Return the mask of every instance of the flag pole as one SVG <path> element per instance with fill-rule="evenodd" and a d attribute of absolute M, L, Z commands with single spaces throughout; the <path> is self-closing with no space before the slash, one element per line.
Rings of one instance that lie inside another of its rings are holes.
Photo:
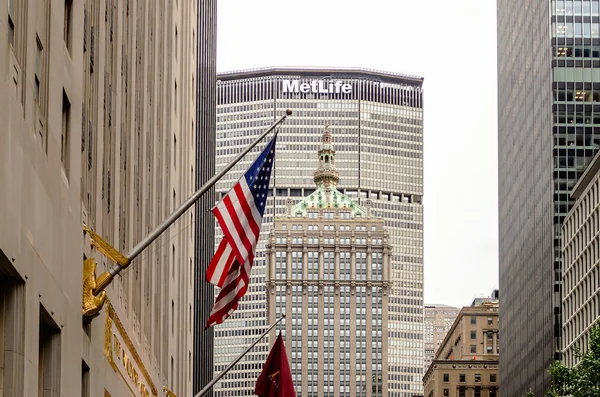
<path fill-rule="evenodd" d="M 285 318 L 285 313 L 282 313 L 280 318 L 274 323 L 256 340 L 243 352 L 221 372 L 208 384 L 198 393 L 193 397 L 199 397 L 205 394 L 236 364 L 260 341 L 278 324 Z"/>
<path fill-rule="evenodd" d="M 137 256 L 155 240 L 203 195 L 220 179 L 232 168 L 269 133 L 285 120 L 292 113 L 292 109 L 287 109 L 284 115 L 276 121 L 253 142 L 218 173 L 209 180 L 173 212 L 145 238 L 141 241 L 126 255 L 127 263 L 124 265 L 118 264 L 114 264 L 110 270 L 101 274 L 96 280 L 96 286 L 93 291 L 93 295 L 97 295 L 105 289 L 119 272 L 128 267 Z"/>

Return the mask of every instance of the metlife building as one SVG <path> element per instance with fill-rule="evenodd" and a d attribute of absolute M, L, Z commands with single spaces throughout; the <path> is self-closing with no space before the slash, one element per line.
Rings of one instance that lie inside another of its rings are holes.
<path fill-rule="evenodd" d="M 362 69 L 267 68 L 218 74 L 217 91 L 217 143 L 216 170 L 221 169 L 289 108 L 294 112 L 280 128 L 270 196 L 264 218 L 248 292 L 233 316 L 215 329 L 214 370 L 219 373 L 264 330 L 267 324 L 265 277 L 265 241 L 272 229 L 274 216 L 285 216 L 288 197 L 295 204 L 315 190 L 313 175 L 318 163 L 317 155 L 325 125 L 329 125 L 336 154 L 336 166 L 342 178 L 337 188 L 360 204 L 371 199 L 374 216 L 383 218 L 393 247 L 392 260 L 392 288 L 389 299 L 388 334 L 388 355 L 389 369 L 387 382 L 390 396 L 408 397 L 422 392 L 423 332 L 423 77 Z M 269 349 L 268 340 L 259 343 L 214 389 L 215 396 L 251 396 Z M 229 190 L 263 147 L 263 143 L 244 159 L 219 182 L 216 188 L 218 199 Z M 376 390 L 335 390 L 323 388 L 307 394 L 317 396 L 368 396 L 376 394 Z M 302 358 L 302 364 L 310 366 L 317 357 Z M 290 343 L 287 347 L 288 355 L 293 355 L 296 347 Z M 223 235 L 216 225 L 216 244 Z"/>

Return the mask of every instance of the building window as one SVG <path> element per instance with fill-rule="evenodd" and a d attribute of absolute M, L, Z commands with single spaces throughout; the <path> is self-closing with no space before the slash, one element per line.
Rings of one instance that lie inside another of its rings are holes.
<path fill-rule="evenodd" d="M 472 353 L 476 353 L 476 345 L 470 345 L 470 352 Z"/>
<path fill-rule="evenodd" d="M 476 387 L 474 390 L 474 397 L 481 397 L 481 389 L 480 387 Z"/>
<path fill-rule="evenodd" d="M 448 373 L 444 373 L 443 376 L 443 381 L 445 382 L 449 382 L 449 375 Z"/>
<path fill-rule="evenodd" d="M 459 374 L 459 382 L 463 383 L 466 382 L 466 375 L 464 374 Z"/>
<path fill-rule="evenodd" d="M 470 323 L 474 325 L 475 323 L 476 325 L 476 316 L 471 316 L 470 321 Z"/>
<path fill-rule="evenodd" d="M 174 335 L 175 316 L 175 307 L 174 300 L 172 300 L 171 313 L 171 322 L 172 328 L 171 326 L 172 335 Z"/>
<path fill-rule="evenodd" d="M 39 324 L 38 364 L 38 397 L 45 396 L 48 390 L 53 390 L 55 393 L 60 394 L 61 366 L 61 340 L 60 329 L 49 314 L 44 307 L 40 305 Z"/>
<path fill-rule="evenodd" d="M 497 395 L 496 388 L 492 387 L 491 389 L 490 387 L 489 393 L 489 397 L 497 397 Z"/>
<path fill-rule="evenodd" d="M 82 361 L 82 367 L 81 388 L 81 396 L 84 397 L 89 397 L 90 395 L 90 379 L 89 381 L 90 373 L 90 369 L 84 361 Z"/>
<path fill-rule="evenodd" d="M 481 374 L 475 374 L 474 377 L 474 379 L 476 383 L 480 383 L 481 381 Z"/>
<path fill-rule="evenodd" d="M 63 91 L 62 121 L 61 140 L 61 160 L 65 173 L 68 179 L 69 163 L 69 151 L 70 111 L 71 104 L 64 90 Z"/>
<path fill-rule="evenodd" d="M 487 320 L 488 325 L 492 325 L 493 323 L 493 319 L 492 317 L 488 317 Z"/>
<path fill-rule="evenodd" d="M 470 334 L 470 339 L 475 340 L 476 338 L 476 331 L 471 331 Z"/>
<path fill-rule="evenodd" d="M 63 34 L 64 41 L 68 50 L 70 51 L 70 44 L 71 28 L 72 0 L 65 0 L 64 7 L 64 36 Z"/>
<path fill-rule="evenodd" d="M 443 395 L 444 397 L 448 397 L 449 395 L 449 389 L 443 389 Z"/>
<path fill-rule="evenodd" d="M 497 377 L 496 379 L 497 375 L 495 374 L 490 374 L 490 383 L 495 383 L 497 380 L 496 381 Z"/>
<path fill-rule="evenodd" d="M 466 389 L 464 387 L 460 387 L 458 390 L 458 397 L 466 397 Z"/>
<path fill-rule="evenodd" d="M 9 29 L 8 36 L 9 44 L 14 47 L 15 23 L 14 25 L 15 17 L 15 2 L 18 0 L 8 0 L 8 25 Z"/>
<path fill-rule="evenodd" d="M 41 73 L 42 53 L 43 47 L 40 39 L 38 35 L 36 35 L 36 46 L 35 69 L 35 74 L 34 78 L 35 82 L 34 100 L 39 106 L 40 102 L 40 87 Z"/>
<path fill-rule="evenodd" d="M 491 331 L 487 331 L 486 335 L 488 340 L 492 340 L 493 338 L 493 332 Z"/>

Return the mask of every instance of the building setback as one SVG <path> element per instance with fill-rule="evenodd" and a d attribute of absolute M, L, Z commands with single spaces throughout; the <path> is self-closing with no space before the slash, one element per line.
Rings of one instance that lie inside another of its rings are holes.
<path fill-rule="evenodd" d="M 336 139 L 336 165 L 343 178 L 340 191 L 360 205 L 370 198 L 374 215 L 384 219 L 393 249 L 391 261 L 391 279 L 388 358 L 389 362 L 388 385 L 390 395 L 408 397 L 421 392 L 423 363 L 423 159 L 423 125 L 422 78 L 398 74 L 359 69 L 269 68 L 219 74 L 217 85 L 217 141 L 216 168 L 221 169 L 289 107 L 294 112 L 279 129 L 275 166 L 271 181 L 271 188 L 263 220 L 261 237 L 258 243 L 248 292 L 233 317 L 215 329 L 215 372 L 219 372 L 252 341 L 251 332 L 267 324 L 265 289 L 265 263 L 266 245 L 274 217 L 285 215 L 287 198 L 298 199 L 314 192 L 314 155 L 320 146 L 323 124 L 328 121 L 331 133 Z M 254 383 L 268 352 L 268 343 L 262 342 L 232 370 L 241 385 L 240 395 L 252 395 Z M 216 185 L 217 196 L 226 194 L 256 155 L 249 154 Z M 216 397 L 228 395 L 221 383 L 214 388 Z M 217 243 L 222 233 L 216 228 Z"/>
<path fill-rule="evenodd" d="M 572 198 L 576 200 L 563 225 L 562 232 L 563 278 L 564 293 L 562 305 L 564 318 L 563 331 L 563 360 L 566 366 L 573 367 L 579 363 L 574 353 L 577 347 L 583 352 L 587 351 L 589 344 L 590 328 L 600 325 L 600 237 L 598 233 L 599 228 L 600 182 L 600 151 L 594 158 L 572 191 Z"/>
<path fill-rule="evenodd" d="M 462 308 L 439 348 L 423 379 L 425 397 L 499 397 L 499 360 L 500 342 L 498 330 L 498 300 L 486 301 Z"/>
<path fill-rule="evenodd" d="M 267 247 L 266 289 L 269 325 L 274 323 L 282 313 L 286 314 L 285 325 L 281 329 L 287 349 L 295 387 L 300 396 L 365 396 L 388 395 L 387 382 L 381 382 L 388 377 L 388 306 L 389 300 L 391 247 L 383 219 L 373 217 L 371 213 L 371 201 L 365 200 L 365 207 L 356 204 L 336 189 L 339 175 L 335 165 L 335 152 L 330 131 L 326 128 L 318 155 L 318 167 L 314 174 L 316 191 L 296 204 L 290 197 L 286 216 L 275 218 Z M 276 335 L 274 329 L 269 337 L 272 345 Z"/>
<path fill-rule="evenodd" d="M 537 396 L 543 394 L 549 385 L 548 366 L 556 359 L 561 359 L 563 322 L 562 305 L 562 264 L 560 234 L 562 224 L 573 202 L 569 193 L 600 144 L 600 106 L 599 60 L 600 28 L 600 1 L 560 1 L 536 0 L 524 7 L 522 2 L 511 0 L 498 1 L 498 89 L 499 211 L 501 315 L 501 331 L 504 338 L 515 342 L 501 351 L 502 391 L 511 396 L 523 395 L 531 389 Z"/>
<path fill-rule="evenodd" d="M 96 276 L 114 264 L 91 245 L 90 234 L 82 232 L 84 223 L 119 251 L 127 253 L 192 192 L 194 185 L 195 136 L 190 128 L 196 120 L 194 80 L 196 71 L 196 2 L 190 1 L 148 3 L 144 1 L 10 1 L 0 11 L 2 21 L 0 47 L 2 96 L 0 114 L 5 123 L 0 138 L 0 248 L 0 394 L 7 396 L 77 395 L 96 397 L 136 395 L 163 395 L 163 384 L 178 395 L 192 394 L 192 354 L 193 272 L 189 265 L 193 258 L 193 230 L 187 227 L 194 214 L 170 228 L 107 287 L 105 304 L 93 322 L 82 321 L 82 285 L 90 287 L 96 277 L 84 271 L 83 258 L 97 261 Z M 85 301 L 91 305 L 103 299 L 99 296 Z"/>

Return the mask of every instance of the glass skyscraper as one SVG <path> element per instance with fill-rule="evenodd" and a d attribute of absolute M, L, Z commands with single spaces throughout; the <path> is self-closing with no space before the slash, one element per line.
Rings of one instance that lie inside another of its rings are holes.
<path fill-rule="evenodd" d="M 561 358 L 562 300 L 560 238 L 561 225 L 572 204 L 570 191 L 600 144 L 600 69 L 599 0 L 558 1 L 538 0 L 526 4 L 513 0 L 500 0 L 498 4 L 499 186 L 500 288 L 500 332 L 504 340 L 511 340 L 501 350 L 501 390 L 504 395 L 521 395 L 532 389 L 536 395 L 543 394 L 549 382 L 547 370 L 552 360 Z"/>
<path fill-rule="evenodd" d="M 423 334 L 423 119 L 422 77 L 359 69 L 312 69 L 270 68 L 219 74 L 217 85 L 217 171 L 225 165 L 289 107 L 294 112 L 280 128 L 271 189 L 248 292 L 233 316 L 215 329 L 215 372 L 220 371 L 256 337 L 256 332 L 264 328 L 267 322 L 265 291 L 265 244 L 273 225 L 273 217 L 285 214 L 287 197 L 306 197 L 315 191 L 313 176 L 315 165 L 315 154 L 320 147 L 323 125 L 327 122 L 336 142 L 336 166 L 342 176 L 340 191 L 360 204 L 371 198 L 374 216 L 383 218 L 390 234 L 392 287 L 389 300 L 388 360 L 389 364 L 388 384 L 390 396 L 407 396 L 422 392 Z M 230 375 L 240 388 L 239 395 L 252 395 L 253 387 L 268 353 L 268 345 L 264 341 L 243 359 Z M 228 191 L 256 156 L 251 153 L 217 184 L 217 199 Z M 214 388 L 217 396 L 229 395 L 221 383 Z M 222 234 L 216 229 L 217 243 Z"/>

